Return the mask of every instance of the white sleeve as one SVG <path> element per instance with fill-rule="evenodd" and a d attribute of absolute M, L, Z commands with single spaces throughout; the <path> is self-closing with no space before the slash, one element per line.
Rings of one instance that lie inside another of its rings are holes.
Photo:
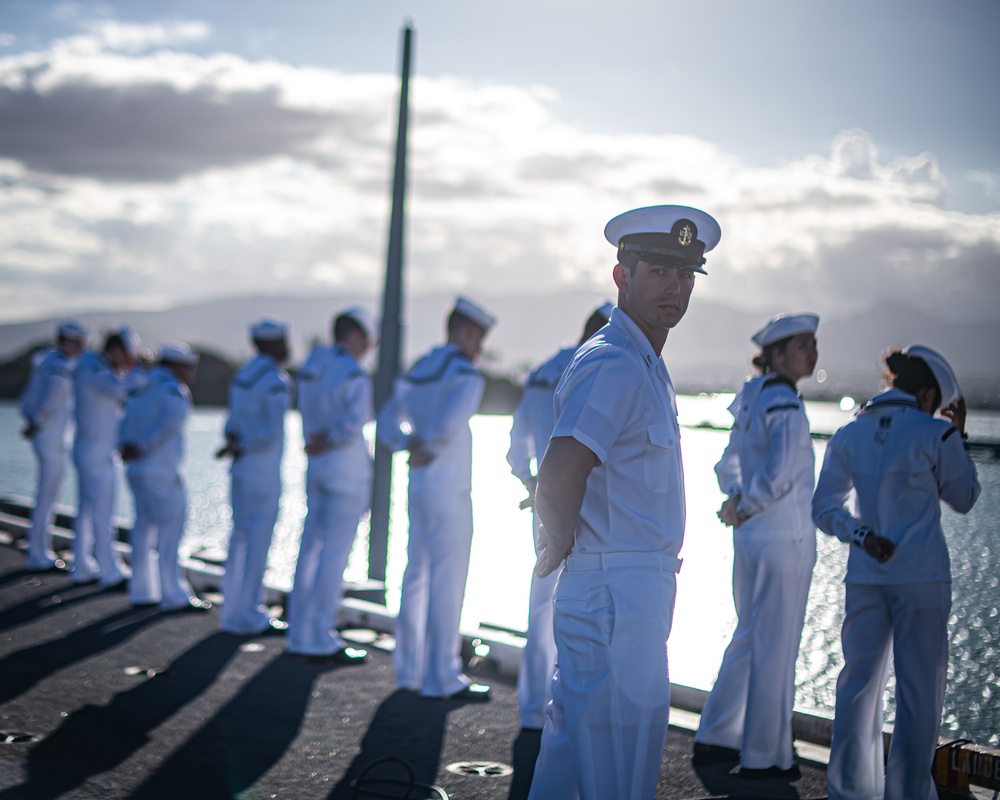
<path fill-rule="evenodd" d="M 819 478 L 813 495 L 812 506 L 813 519 L 818 528 L 828 535 L 832 535 L 846 543 L 851 543 L 851 533 L 864 523 L 848 511 L 847 502 L 853 488 L 853 479 L 835 434 L 828 444 Z"/>

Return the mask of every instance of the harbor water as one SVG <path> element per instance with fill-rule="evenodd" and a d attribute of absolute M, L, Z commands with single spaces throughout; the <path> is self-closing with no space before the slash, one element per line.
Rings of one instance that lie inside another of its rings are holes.
<path fill-rule="evenodd" d="M 712 471 L 728 440 L 728 396 L 679 397 L 688 518 L 673 629 L 668 647 L 672 682 L 709 690 L 736 620 L 731 594 L 732 534 L 715 516 L 722 499 Z M 984 493 L 970 515 L 962 516 L 944 508 L 943 518 L 952 558 L 953 594 L 950 664 L 941 735 L 1000 746 L 1000 461 L 987 455 L 976 461 Z M 505 463 L 511 420 L 506 416 L 478 416 L 473 419 L 473 499 L 475 532 L 462 626 L 471 629 L 481 624 L 522 631 L 526 625 L 529 583 L 533 558 L 530 512 L 517 510 L 525 492 Z M 840 641 L 847 547 L 834 539 L 818 533 L 818 553 L 797 669 L 796 709 L 825 716 L 832 715 L 836 680 L 842 664 Z M 183 550 L 224 557 L 230 526 L 227 464 L 211 457 L 222 442 L 223 409 L 198 409 L 189 421 L 187 469 L 190 510 Z M 281 508 L 269 557 L 268 582 L 287 590 L 291 586 L 299 538 L 305 513 L 305 458 L 298 414 L 288 413 Z M 34 491 L 35 465 L 31 448 L 19 435 L 21 423 L 14 403 L 0 403 L 0 495 L 30 497 Z M 395 460 L 387 580 L 387 602 L 391 611 L 398 608 L 407 537 L 405 457 Z M 813 432 L 832 433 L 852 416 L 834 404 L 810 402 L 807 406 Z M 973 440 L 1000 441 L 1000 412 L 970 412 L 968 428 Z M 347 579 L 361 581 L 367 574 L 367 519 L 363 519 L 348 568 Z M 75 475 L 70 467 L 60 495 L 60 503 L 76 506 Z M 131 498 L 120 481 L 119 515 L 128 522 L 132 519 Z M 826 444 L 816 439 L 817 470 Z M 894 710 L 890 699 L 885 720 L 891 724 Z"/>

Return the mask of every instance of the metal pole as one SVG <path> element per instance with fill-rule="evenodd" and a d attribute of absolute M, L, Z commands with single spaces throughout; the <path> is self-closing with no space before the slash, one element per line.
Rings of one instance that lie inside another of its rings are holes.
<path fill-rule="evenodd" d="M 400 371 L 402 328 L 402 285 L 406 176 L 406 142 L 408 115 L 408 97 L 412 34 L 411 23 L 405 22 L 403 30 L 401 80 L 391 214 L 378 363 L 375 377 L 374 398 L 376 410 L 382 407 L 390 395 L 394 382 Z M 370 580 L 384 582 L 386 574 L 392 469 L 392 454 L 376 442 L 372 495 L 368 575 Z"/>

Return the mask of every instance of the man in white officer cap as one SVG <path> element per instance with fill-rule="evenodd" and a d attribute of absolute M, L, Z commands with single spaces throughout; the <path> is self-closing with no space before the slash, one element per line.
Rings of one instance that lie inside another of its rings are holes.
<path fill-rule="evenodd" d="M 33 373 L 20 400 L 20 411 L 26 422 L 21 434 L 32 443 L 38 462 L 38 477 L 34 509 L 28 535 L 27 570 L 44 572 L 57 566 L 57 558 L 51 545 L 52 508 L 58 494 L 65 471 L 69 449 L 68 428 L 73 411 L 73 396 L 72 377 L 77 358 L 85 345 L 87 330 L 81 323 L 74 320 L 64 320 L 57 325 L 55 347 L 45 351 L 34 363 Z"/>
<path fill-rule="evenodd" d="M 480 405 L 485 381 L 475 366 L 485 336 L 495 323 L 495 318 L 471 300 L 458 296 L 447 322 L 447 342 L 431 350 L 395 385 L 393 394 L 378 415 L 378 442 L 394 450 L 409 450 L 409 527 L 408 562 L 403 579 L 401 605 L 396 624 L 395 670 L 398 688 L 420 692 L 422 696 L 477 701 L 489 699 L 489 686 L 472 683 L 462 672 L 459 627 L 472 541 L 471 469 L 472 442 L 469 421 Z"/>
<path fill-rule="evenodd" d="M 102 351 L 88 350 L 81 355 L 75 371 L 74 386 L 76 429 L 73 448 L 73 457 L 78 479 L 78 509 L 74 531 L 74 562 L 73 581 L 82 583 L 99 580 L 103 588 L 126 589 L 128 572 L 120 553 L 114 547 L 115 535 L 112 523 L 116 491 L 115 458 L 118 442 L 119 427 L 128 393 L 139 386 L 144 379 L 144 371 L 136 368 L 139 352 L 139 337 L 126 325 L 108 331 Z"/>
<path fill-rule="evenodd" d="M 520 505 L 525 508 L 533 506 L 537 467 L 541 461 L 554 425 L 553 396 L 560 377 L 578 348 L 609 321 L 614 304 L 606 301 L 593 311 L 585 322 L 583 332 L 577 344 L 561 348 L 547 360 L 530 372 L 526 380 L 522 398 L 514 414 L 507 460 L 514 475 L 523 483 L 530 496 Z M 528 627 L 518 675 L 518 697 L 522 729 L 541 730 L 544 724 L 546 706 L 551 698 L 551 681 L 556 661 L 556 648 L 552 630 L 552 598 L 558 575 L 554 572 L 544 578 L 532 575 L 529 599 Z M 538 517 L 533 513 L 533 544 L 537 545 Z"/>
<path fill-rule="evenodd" d="M 288 624 L 269 616 L 265 603 L 264 582 L 269 547 L 278 515 L 281 490 L 281 463 L 284 447 L 284 419 L 290 405 L 290 380 L 281 366 L 288 358 L 287 327 L 284 322 L 267 318 L 254 323 L 249 330 L 257 353 L 234 377 L 230 386 L 230 412 L 225 427 L 226 444 L 215 454 L 219 458 L 231 456 L 231 500 L 233 527 L 230 537 L 223 581 L 223 605 L 219 621 L 223 630 L 236 635 L 256 635 L 267 632 L 283 632 Z"/>
<path fill-rule="evenodd" d="M 173 343 L 161 346 L 159 362 L 151 370 L 145 383 L 129 396 L 119 434 L 121 459 L 126 463 L 126 475 L 134 497 L 136 514 L 131 536 L 132 554 L 129 599 L 133 606 L 159 605 L 163 611 L 209 611 L 213 604 L 196 596 L 180 564 L 179 551 L 187 515 L 187 495 L 182 466 L 185 452 L 184 427 L 192 407 L 190 388 L 195 379 L 199 357 L 185 343 Z"/>
<path fill-rule="evenodd" d="M 326 659 L 337 665 L 363 664 L 370 658 L 364 649 L 348 647 L 334 628 L 342 595 L 342 580 L 361 515 L 368 509 L 371 497 L 372 462 L 362 428 L 374 418 L 371 379 L 360 363 L 377 339 L 376 326 L 369 312 L 356 305 L 340 312 L 333 321 L 333 346 L 315 346 L 298 375 L 298 401 L 308 462 L 306 485 L 308 510 L 305 520 L 288 611 L 288 652 Z"/>
<path fill-rule="evenodd" d="M 618 260 L 613 273 L 619 296 L 609 324 L 579 348 L 560 380 L 554 400 L 555 426 L 539 470 L 535 501 L 542 524 L 536 574 L 541 578 L 562 567 L 554 599 L 554 625 L 558 662 L 530 798 L 646 799 L 655 795 L 668 722 L 670 696 L 665 644 L 670 630 L 685 522 L 684 489 L 674 391 L 661 352 L 668 334 L 686 312 L 697 272 L 703 272 L 704 256 L 722 237 L 718 223 L 707 213 L 680 205 L 634 209 L 609 221 L 604 235 L 618 250 Z"/>

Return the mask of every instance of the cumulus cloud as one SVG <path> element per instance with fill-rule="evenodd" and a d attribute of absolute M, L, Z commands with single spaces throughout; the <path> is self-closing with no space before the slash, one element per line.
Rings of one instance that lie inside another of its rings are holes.
<path fill-rule="evenodd" d="M 238 293 L 311 293 L 378 286 L 383 267 L 398 85 L 393 75 L 350 74 L 219 54 L 198 56 L 179 48 L 211 33 L 198 23 L 142 27 L 108 23 L 39 51 L 0 58 L 0 287 L 18 302 L 6 305 L 7 319 L 101 307 L 155 307 Z M 992 299 L 1000 288 L 1000 221 L 996 215 L 947 212 L 947 180 L 933 154 L 922 153 L 884 163 L 871 133 L 845 129 L 826 152 L 767 168 L 750 168 L 712 143 L 682 135 L 608 135 L 582 130 L 558 118 L 558 96 L 551 90 L 418 77 L 413 81 L 407 240 L 409 292 L 463 289 L 481 296 L 578 290 L 608 292 L 614 250 L 602 238 L 605 221 L 628 207 L 660 203 L 693 203 L 716 215 L 723 227 L 722 244 L 709 257 L 709 277 L 699 281 L 698 293 L 736 308 L 765 312 L 798 307 L 844 317 L 884 301 L 900 302 L 947 317 L 997 319 Z"/>

